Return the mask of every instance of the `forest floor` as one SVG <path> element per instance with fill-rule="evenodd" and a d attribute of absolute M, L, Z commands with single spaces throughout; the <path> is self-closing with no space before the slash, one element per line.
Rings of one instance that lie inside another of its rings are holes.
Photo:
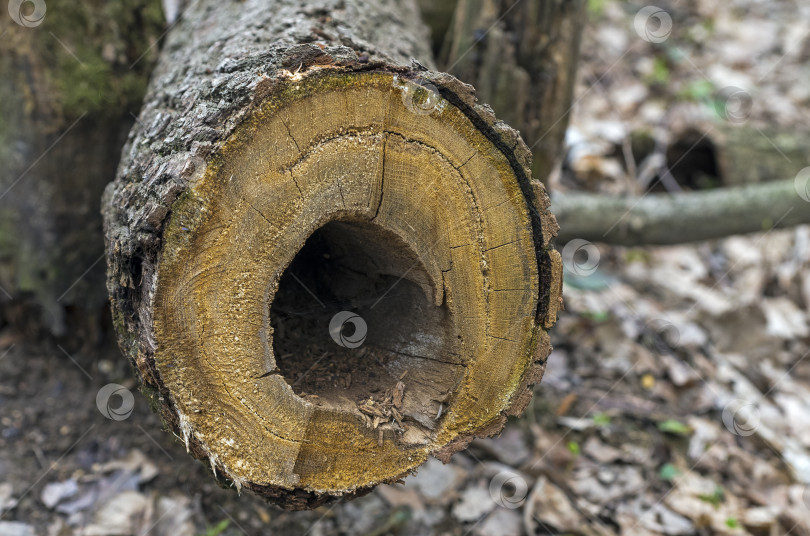
<path fill-rule="evenodd" d="M 286 512 L 216 484 L 208 467 L 188 457 L 181 442 L 165 431 L 136 388 L 129 366 L 112 346 L 103 353 L 62 343 L 27 343 L 11 332 L 0 332 L 0 535 L 147 534 L 161 536 L 264 534 L 353 535 L 483 535 L 562 534 L 599 535 L 810 534 L 810 228 L 804 227 L 681 246 L 633 248 L 597 246 L 567 260 L 565 307 L 553 332 L 554 349 L 544 378 L 524 416 L 511 420 L 499 438 L 477 440 L 446 465 L 432 459 L 402 485 L 381 486 L 365 497 L 304 512 Z M 808 152 L 789 148 L 810 122 L 810 4 L 797 0 L 663 1 L 658 4 L 667 14 L 661 25 L 634 27 L 643 3 L 591 0 L 566 167 L 554 186 L 638 194 L 668 166 L 675 180 L 657 190 L 677 190 L 762 179 L 757 173 L 792 178 L 810 164 Z M 95 401 L 100 388 L 114 381 L 134 394 L 132 412 L 120 421 L 105 417 Z M 699 159 L 684 158 L 682 153 L 702 153 Z M 680 144 L 694 151 L 667 150 Z"/>

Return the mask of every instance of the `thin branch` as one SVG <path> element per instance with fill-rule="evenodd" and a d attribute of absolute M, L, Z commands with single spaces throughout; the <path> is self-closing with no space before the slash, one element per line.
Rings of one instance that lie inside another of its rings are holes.
<path fill-rule="evenodd" d="M 597 242 L 628 246 L 676 244 L 718 238 L 810 223 L 810 203 L 798 195 L 793 179 L 758 184 L 688 193 L 648 195 L 642 198 L 609 196 L 590 193 L 573 193 L 557 194 L 552 197 L 552 209 L 561 227 L 557 242 L 561 244 L 576 238 Z"/>

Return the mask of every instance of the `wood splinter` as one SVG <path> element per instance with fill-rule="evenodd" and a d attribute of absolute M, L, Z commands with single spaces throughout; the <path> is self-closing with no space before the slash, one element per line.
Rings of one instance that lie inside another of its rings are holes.
<path fill-rule="evenodd" d="M 426 34 L 413 1 L 375 3 L 347 0 L 326 19 L 305 2 L 248 0 L 238 3 L 193 2 L 168 37 L 141 114 L 130 136 L 116 180 L 107 188 L 104 205 L 109 290 L 122 348 L 136 366 L 143 385 L 166 421 L 195 457 L 207 462 L 221 482 L 254 492 L 288 508 L 312 508 L 332 498 L 361 495 L 380 483 L 399 481 L 433 455 L 444 461 L 476 437 L 499 433 L 508 416 L 522 412 L 540 378 L 550 347 L 547 330 L 556 318 L 561 280 L 560 256 L 549 246 L 557 228 L 541 183 L 529 179 L 530 152 L 517 134 L 476 101 L 472 88 L 446 74 L 411 69 L 411 56 L 431 66 Z"/>

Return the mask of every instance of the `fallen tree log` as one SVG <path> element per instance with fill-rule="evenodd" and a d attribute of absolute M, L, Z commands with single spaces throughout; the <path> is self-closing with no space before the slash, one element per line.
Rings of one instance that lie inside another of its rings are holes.
<path fill-rule="evenodd" d="M 574 239 L 628 246 L 677 244 L 718 238 L 810 223 L 810 174 L 803 174 L 795 179 L 685 193 L 622 197 L 588 193 L 560 193 L 553 196 L 556 217 L 562 227 L 558 242 L 562 244 Z"/>
<path fill-rule="evenodd" d="M 342 0 L 326 10 L 321 2 L 247 0 L 236 4 L 202 0 L 193 3 L 167 37 L 138 121 L 131 132 L 115 181 L 108 186 L 103 202 L 110 297 L 122 348 L 136 366 L 146 393 L 188 450 L 225 483 L 260 494 L 287 508 L 311 508 L 333 497 L 359 495 L 377 484 L 401 479 L 432 455 L 445 461 L 473 438 L 499 432 L 508 415 L 522 412 L 541 376 L 550 347 L 547 333 L 560 306 L 561 261 L 549 244 L 557 229 L 543 186 L 530 178 L 530 152 L 517 133 L 476 102 L 472 88 L 445 74 L 423 70 L 433 63 L 414 0 L 380 3 Z"/>

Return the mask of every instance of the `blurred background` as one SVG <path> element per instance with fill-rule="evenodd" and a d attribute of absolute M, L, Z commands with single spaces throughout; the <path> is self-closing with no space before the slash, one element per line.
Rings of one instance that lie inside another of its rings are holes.
<path fill-rule="evenodd" d="M 477 535 L 569 534 L 586 535 L 810 535 L 810 226 L 798 225 L 810 212 L 810 4 L 796 0 L 662 0 L 655 5 L 626 1 L 422 1 L 423 16 L 432 30 L 437 67 L 475 85 L 501 118 L 520 129 L 535 155 L 535 176 L 546 183 L 563 228 L 557 243 L 565 265 L 565 309 L 552 333 L 554 350 L 529 408 L 496 438 L 477 440 L 446 465 L 433 459 L 401 484 L 381 486 L 365 497 L 304 512 L 286 512 L 217 486 L 208 467 L 193 460 L 150 410 L 114 340 L 106 299 L 99 205 L 104 185 L 112 179 L 128 129 L 134 122 L 164 34 L 183 8 L 180 3 L 139 0 L 91 1 L 70 7 L 64 2 L 10 0 L 8 13 L 0 13 L 0 394 L 0 535 L 146 534 Z M 760 185 L 789 184 L 763 201 Z M 708 214 L 695 225 L 683 219 L 681 210 Z M 606 199 L 627 200 L 617 219 Z"/>

